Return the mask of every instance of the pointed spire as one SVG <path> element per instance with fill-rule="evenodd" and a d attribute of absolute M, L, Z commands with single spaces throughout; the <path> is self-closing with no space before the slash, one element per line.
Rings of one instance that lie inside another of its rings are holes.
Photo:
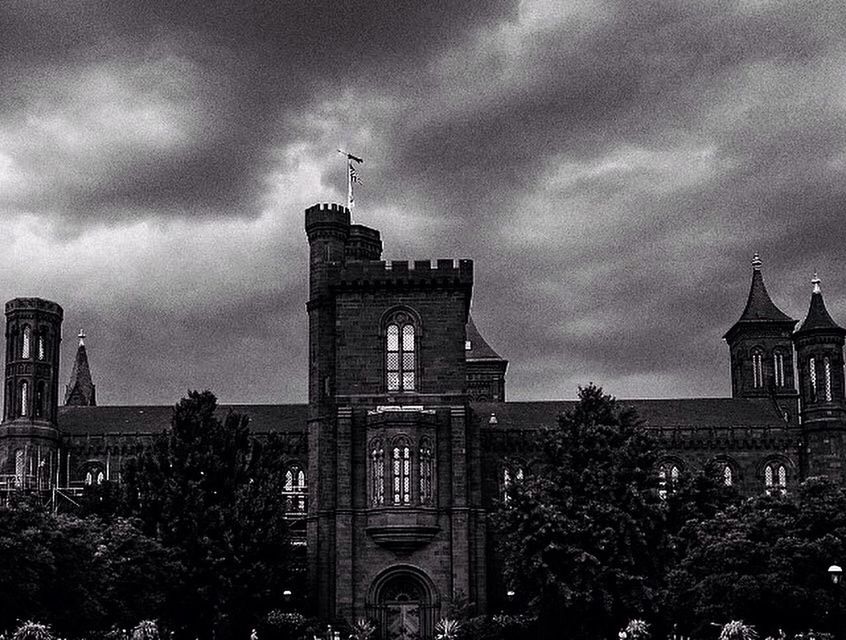
<path fill-rule="evenodd" d="M 789 324 L 791 329 L 796 321 L 785 314 L 773 303 L 764 284 L 761 267 L 763 263 L 757 251 L 752 257 L 752 281 L 746 305 L 740 318 L 723 337 L 727 339 L 743 326 L 778 323 Z"/>
<path fill-rule="evenodd" d="M 79 345 L 68 385 L 66 386 L 65 405 L 82 406 L 96 406 L 95 386 L 92 381 L 84 340 L 87 335 L 80 329 L 78 336 Z"/>
<path fill-rule="evenodd" d="M 811 283 L 813 286 L 810 304 L 808 313 L 805 319 L 795 333 L 800 334 L 815 331 L 832 332 L 846 335 L 846 331 L 834 322 L 826 308 L 823 297 L 820 285 L 821 281 L 815 271 Z"/>

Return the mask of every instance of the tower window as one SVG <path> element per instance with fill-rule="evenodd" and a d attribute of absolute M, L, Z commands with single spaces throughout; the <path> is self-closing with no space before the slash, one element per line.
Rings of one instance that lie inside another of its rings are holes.
<path fill-rule="evenodd" d="M 811 402 L 817 402 L 817 380 L 815 358 L 811 357 L 809 360 L 809 377 Z"/>
<path fill-rule="evenodd" d="M 774 359 L 774 381 L 776 387 L 785 387 L 784 364 L 784 356 L 781 352 L 776 352 L 773 357 Z"/>
<path fill-rule="evenodd" d="M 416 387 L 415 373 L 416 361 L 415 326 L 411 318 L 407 313 L 399 312 L 393 318 L 386 328 L 386 387 L 389 392 L 401 392 L 414 391 Z"/>
<path fill-rule="evenodd" d="M 392 451 L 392 470 L 393 504 L 398 505 L 408 505 L 411 501 L 411 464 L 410 445 L 405 441 L 400 441 L 395 444 Z"/>
<path fill-rule="evenodd" d="M 31 330 L 29 326 L 25 326 L 23 330 L 22 336 L 21 349 L 21 359 L 27 359 L 31 357 Z"/>
<path fill-rule="evenodd" d="M 420 445 L 419 458 L 420 502 L 423 504 L 431 504 L 433 496 L 433 467 L 432 446 L 428 439 L 422 439 Z"/>
<path fill-rule="evenodd" d="M 29 385 L 27 381 L 22 381 L 20 387 L 20 397 L 19 395 L 20 404 L 18 414 L 23 417 L 28 416 Z"/>
<path fill-rule="evenodd" d="M 376 506 L 380 506 L 384 504 L 385 485 L 384 460 L 384 451 L 380 441 L 375 441 L 371 443 L 370 452 L 370 487 L 371 505 Z"/>
<path fill-rule="evenodd" d="M 733 485 L 733 473 L 731 468 L 729 465 L 725 465 L 723 469 L 723 485 L 729 487 Z"/>
<path fill-rule="evenodd" d="M 24 450 L 18 449 L 15 454 L 15 486 L 19 487 L 22 486 L 25 472 L 25 454 Z"/>
<path fill-rule="evenodd" d="M 45 339 L 43 335 L 39 335 L 37 341 L 37 359 L 41 361 L 45 360 L 46 354 Z"/>
<path fill-rule="evenodd" d="M 760 388 L 764 386 L 763 379 L 763 366 L 762 368 L 763 358 L 761 352 L 757 351 L 752 354 L 753 380 L 753 388 Z"/>
<path fill-rule="evenodd" d="M 830 360 L 827 356 L 824 360 L 824 367 L 825 399 L 827 402 L 831 402 L 832 398 L 831 371 L 831 364 Z"/>
<path fill-rule="evenodd" d="M 36 384 L 35 397 L 35 405 L 34 409 L 35 417 L 44 417 L 45 409 L 45 381 L 40 381 Z"/>
<path fill-rule="evenodd" d="M 670 463 L 660 464 L 658 471 L 658 495 L 664 501 L 670 494 L 674 493 L 680 478 L 680 469 L 678 465 Z"/>

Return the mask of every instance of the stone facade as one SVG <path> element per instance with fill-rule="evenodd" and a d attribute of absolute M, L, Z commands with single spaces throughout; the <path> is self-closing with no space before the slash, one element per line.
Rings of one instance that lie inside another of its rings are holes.
<path fill-rule="evenodd" d="M 572 402 L 505 402 L 507 364 L 483 338 L 469 314 L 474 268 L 470 259 L 383 263 L 380 232 L 351 222 L 348 209 L 337 205 L 314 205 L 304 213 L 309 249 L 309 404 L 234 406 L 250 417 L 254 433 L 279 432 L 287 445 L 286 484 L 291 519 L 302 524 L 309 578 L 297 600 L 325 619 L 376 618 L 385 634 L 404 626 L 428 639 L 449 598 L 464 595 L 482 611 L 502 608 L 506 592 L 485 520 L 507 484 L 539 470 L 534 459 L 536 430 L 552 426 Z M 725 480 L 750 495 L 763 491 L 789 491 L 807 475 L 826 474 L 846 482 L 842 465 L 846 434 L 842 348 L 845 333 L 828 314 L 816 281 L 807 318 L 799 326 L 772 303 L 756 256 L 749 297 L 740 319 L 726 332 L 732 383 L 732 398 L 627 401 L 664 444 L 666 453 L 656 470 L 668 488 L 678 475 L 716 463 Z M 5 406 L 0 432 L 0 489 L 61 489 L 53 495 L 71 494 L 89 483 L 120 480 L 121 466 L 169 425 L 171 407 L 97 407 L 85 346 L 80 345 L 65 404 L 59 408 L 57 371 L 62 314 L 60 306 L 40 299 L 15 299 L 7 304 Z"/>

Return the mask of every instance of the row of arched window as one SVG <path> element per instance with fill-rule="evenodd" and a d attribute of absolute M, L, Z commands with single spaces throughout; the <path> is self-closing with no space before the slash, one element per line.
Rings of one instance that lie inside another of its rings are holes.
<path fill-rule="evenodd" d="M 810 402 L 817 402 L 823 400 L 827 402 L 831 402 L 833 397 L 832 390 L 832 382 L 831 378 L 832 368 L 830 357 L 824 357 L 822 360 L 822 382 L 818 376 L 818 362 L 816 357 L 810 357 L 808 363 L 809 378 L 810 390 Z"/>
<path fill-rule="evenodd" d="M 787 490 L 787 468 L 785 464 L 777 459 L 766 463 L 762 470 L 761 479 L 764 491 L 769 494 L 784 494 Z M 665 461 L 659 464 L 657 469 L 658 483 L 658 496 L 665 500 L 675 489 L 682 476 L 682 468 L 679 462 Z M 513 463 L 501 468 L 501 496 L 504 502 L 508 502 L 509 498 L 508 492 L 513 483 L 522 481 L 524 477 L 524 470 L 522 466 Z M 720 469 L 720 477 L 725 486 L 733 486 L 737 480 L 735 468 L 730 464 L 723 462 Z"/>
<path fill-rule="evenodd" d="M 399 436 L 391 441 L 386 451 L 382 440 L 377 438 L 371 441 L 369 448 L 368 465 L 368 500 L 371 506 L 383 506 L 387 503 L 396 506 L 406 506 L 415 502 L 425 505 L 432 504 L 434 499 L 434 452 L 432 441 L 427 437 L 421 438 L 415 451 L 411 439 L 406 436 Z M 386 470 L 386 454 L 388 457 Z"/>
<path fill-rule="evenodd" d="M 33 340 L 33 329 L 28 325 L 24 325 L 17 336 L 14 333 L 7 343 L 8 359 L 30 359 L 34 357 L 38 360 L 45 361 L 48 350 L 46 336 L 40 333 L 36 335 L 35 340 Z"/>
<path fill-rule="evenodd" d="M 790 364 L 790 361 L 785 359 L 785 354 L 777 350 L 772 353 L 773 365 L 773 385 L 778 388 L 785 387 L 787 384 L 785 373 L 785 363 Z M 754 388 L 763 388 L 765 385 L 764 372 L 764 355 L 762 350 L 756 348 L 752 352 L 752 382 Z"/>
<path fill-rule="evenodd" d="M 16 389 L 14 382 L 10 380 L 7 384 L 6 395 L 7 399 L 6 406 L 7 418 L 12 419 L 19 417 L 29 417 L 32 410 L 32 416 L 36 418 L 46 417 L 47 391 L 46 382 L 42 380 L 35 382 L 34 402 L 31 402 L 32 389 L 29 380 L 24 380 L 19 382 Z"/>

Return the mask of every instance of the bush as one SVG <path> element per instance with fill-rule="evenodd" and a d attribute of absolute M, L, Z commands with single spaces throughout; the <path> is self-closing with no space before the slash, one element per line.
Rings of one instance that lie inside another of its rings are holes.
<path fill-rule="evenodd" d="M 130 635 L 130 640 L 159 640 L 160 635 L 155 621 L 151 620 L 143 620 L 134 627 Z"/>
<path fill-rule="evenodd" d="M 263 640 L 297 640 L 302 637 L 312 638 L 307 632 L 308 620 L 302 615 L 295 612 L 284 612 L 280 610 L 272 610 L 265 617 L 262 623 L 259 627 L 259 637 Z"/>
<path fill-rule="evenodd" d="M 25 621 L 19 625 L 13 634 L 12 639 L 15 640 L 53 640 L 53 636 L 49 626 L 31 621 Z"/>

